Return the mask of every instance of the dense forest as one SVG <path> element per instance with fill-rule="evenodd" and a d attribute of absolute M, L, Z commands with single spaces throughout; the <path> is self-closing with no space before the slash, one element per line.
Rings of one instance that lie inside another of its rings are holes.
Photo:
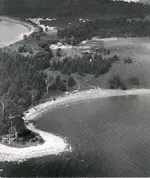
<path fill-rule="evenodd" d="M 80 75 L 88 74 L 92 74 L 96 76 L 94 77 L 99 77 L 97 76 L 102 75 L 108 72 L 111 67 L 111 65 L 115 62 L 119 60 L 119 57 L 116 55 L 115 55 L 111 57 L 103 57 L 99 54 L 95 53 L 94 55 L 89 54 L 82 57 L 78 57 L 76 56 L 72 58 L 73 57 L 67 57 L 61 61 L 53 61 L 51 64 L 51 69 L 54 70 L 58 70 L 65 74 L 69 75 L 73 73 L 77 73 Z"/>
<path fill-rule="evenodd" d="M 0 135 L 8 132 L 8 128 L 10 127 L 10 123 L 11 123 L 9 118 L 13 117 L 14 118 L 23 117 L 22 113 L 30 106 L 32 106 L 41 98 L 42 94 L 46 91 L 46 87 L 49 79 L 47 77 L 42 71 L 47 68 L 49 67 L 49 60 L 50 60 L 49 56 L 41 58 L 37 57 L 25 57 L 16 53 L 13 53 L 9 51 L 3 52 L 1 50 L 0 55 L 0 103 L 1 107 L 0 112 Z M 57 85 L 55 86 L 61 85 L 58 82 L 61 82 L 57 76 Z M 20 129 L 21 125 L 19 125 Z"/>
<path fill-rule="evenodd" d="M 149 13 L 149 6 L 144 6 L 143 4 L 137 3 L 132 3 L 134 2 L 129 3 L 120 1 L 102 0 L 71 0 L 33 0 L 35 1 L 27 0 L 12 0 L 14 1 L 6 0 L 1 0 L 1 5 L 0 3 L 1 14 L 9 15 L 12 16 L 25 17 L 30 16 L 30 17 L 34 16 L 39 17 L 59 16 L 76 17 L 93 16 L 100 17 L 106 15 L 109 17 L 113 15 L 132 16 L 143 16 Z"/>
<path fill-rule="evenodd" d="M 81 24 L 77 26 L 76 25 L 64 28 L 65 29 L 59 29 L 58 32 L 58 36 L 61 38 L 65 38 L 67 43 L 69 44 L 72 43 L 75 45 L 82 41 L 87 39 L 91 39 L 94 36 L 99 36 L 100 38 L 119 37 L 150 37 L 150 21 L 145 21 L 141 19 L 140 21 L 134 20 L 130 20 L 123 18 L 119 18 L 121 19 L 101 20 L 95 20 L 86 22 Z"/>
<path fill-rule="evenodd" d="M 25 111 L 32 103 L 33 105 L 32 95 L 37 95 L 37 97 L 40 97 L 42 92 L 44 91 L 44 86 L 45 88 L 43 76 L 40 70 L 45 68 L 48 63 L 46 59 L 41 61 L 33 58 L 33 59 L 29 57 L 24 57 L 18 54 L 13 53 L 9 52 L 0 52 L 0 97 L 1 109 L 0 116 L 1 114 L 0 134 L 5 133 L 7 133 L 10 123 L 9 116 L 16 116 L 20 115 L 21 116 L 23 111 Z"/>

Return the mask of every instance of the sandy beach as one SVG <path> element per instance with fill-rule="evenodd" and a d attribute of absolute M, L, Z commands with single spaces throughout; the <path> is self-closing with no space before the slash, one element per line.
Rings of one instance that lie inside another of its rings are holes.
<path fill-rule="evenodd" d="M 140 89 L 122 90 L 112 90 L 108 89 L 94 88 L 96 89 L 92 89 L 78 92 L 73 92 L 69 93 L 64 96 L 58 97 L 56 100 L 48 101 L 44 103 L 38 105 L 33 108 L 32 108 L 25 112 L 25 115 L 24 120 L 27 121 L 38 119 L 44 113 L 45 115 L 45 112 L 55 108 L 56 107 L 63 105 L 67 105 L 74 102 L 79 101 L 91 99 L 95 99 L 105 97 L 121 96 L 136 95 L 150 94 L 150 89 Z"/>
<path fill-rule="evenodd" d="M 66 151 L 71 151 L 71 147 L 66 143 L 66 140 L 52 134 L 36 129 L 33 124 L 29 124 L 27 127 L 31 130 L 39 134 L 44 140 L 44 144 L 36 146 L 34 146 L 23 148 L 16 148 L 5 146 L 7 145 L 0 144 L 0 162 L 5 162 L 3 161 L 12 162 L 21 162 L 26 160 L 32 158 L 40 157 L 48 155 L 56 155 Z"/>
<path fill-rule="evenodd" d="M 62 152 L 71 151 L 71 147 L 68 143 L 67 145 L 66 139 L 64 139 L 60 137 L 54 135 L 40 130 L 35 128 L 33 124 L 30 123 L 26 125 L 29 129 L 37 133 L 43 138 L 45 142 L 43 145 L 33 146 L 25 148 L 14 148 L 6 146 L 2 144 L 0 144 L 0 161 L 21 161 L 26 160 L 32 158 L 41 157 L 47 155 L 56 155 L 62 153 Z M 89 89 L 91 90 L 77 92 L 67 93 L 65 96 L 59 97 L 54 101 L 48 101 L 44 103 L 38 105 L 33 108 L 32 108 L 25 112 L 25 116 L 24 118 L 25 122 L 33 120 L 39 118 L 43 114 L 44 114 L 51 109 L 53 109 L 61 105 L 66 105 L 66 107 L 70 104 L 74 102 L 79 101 L 91 99 L 96 99 L 104 97 L 120 96 L 135 95 L 149 95 L 150 93 L 150 89 L 135 89 L 123 91 L 121 90 L 108 90 L 97 88 L 93 89 Z"/>

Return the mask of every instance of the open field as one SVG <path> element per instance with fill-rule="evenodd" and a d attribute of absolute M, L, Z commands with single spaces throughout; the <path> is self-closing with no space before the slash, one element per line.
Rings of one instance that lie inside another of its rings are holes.
<path fill-rule="evenodd" d="M 114 74 L 118 74 L 123 80 L 128 88 L 130 88 L 137 87 L 132 85 L 129 82 L 129 78 L 133 77 L 137 77 L 139 80 L 139 88 L 149 88 L 150 86 L 150 74 L 149 70 L 150 66 L 150 38 L 147 37 L 143 38 L 113 38 L 103 39 L 93 38 L 93 40 L 89 40 L 82 43 L 77 46 L 77 47 L 69 45 L 52 45 L 51 47 L 55 54 L 55 52 L 57 48 L 61 48 L 62 50 L 62 56 L 59 58 L 65 58 L 63 57 L 68 56 L 72 57 L 76 55 L 81 57 L 84 52 L 94 52 L 99 49 L 101 55 L 105 58 L 106 57 L 112 56 L 116 54 L 118 55 L 120 60 L 114 63 L 108 73 L 101 75 L 97 78 L 93 76 L 88 74 L 82 77 L 78 74 L 74 74 L 74 76 L 78 82 L 79 83 L 86 89 L 95 86 L 104 88 L 108 88 L 109 87 L 108 83 L 109 79 L 111 79 Z M 129 56 L 132 60 L 132 64 L 128 64 L 124 63 L 124 59 L 128 58 Z M 111 53 L 110 55 L 104 55 L 103 48 L 109 49 Z M 54 60 L 58 60 L 57 56 Z"/>
<path fill-rule="evenodd" d="M 150 53 L 150 38 L 129 38 L 127 39 L 121 39 L 114 41 L 105 41 L 104 43 L 105 47 L 111 50 L 113 52 L 112 53 L 116 54 L 120 57 L 121 61 L 117 63 L 114 63 L 111 69 L 108 73 L 107 75 L 110 76 L 114 73 L 118 73 L 125 81 L 130 77 L 135 76 L 139 79 L 140 83 L 140 87 L 150 88 L 150 74 L 149 70 L 150 66 L 150 57 L 149 59 Z M 133 61 L 133 63 L 131 64 L 125 64 L 124 65 L 123 60 L 128 57 L 130 57 Z"/>

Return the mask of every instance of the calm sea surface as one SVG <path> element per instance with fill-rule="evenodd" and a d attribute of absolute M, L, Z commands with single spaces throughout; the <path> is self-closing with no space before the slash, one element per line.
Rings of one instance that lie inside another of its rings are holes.
<path fill-rule="evenodd" d="M 0 46 L 7 45 L 8 45 L 16 41 L 22 34 L 23 33 L 28 33 L 29 31 L 30 30 L 26 27 L 24 27 L 24 26 L 13 22 L 5 21 L 0 21 Z"/>
<path fill-rule="evenodd" d="M 4 170 L 0 172 L 0 176 L 31 176 L 29 177 L 38 176 L 105 176 L 150 176 L 150 95 L 143 95 L 139 96 L 121 96 L 97 99 L 79 102 L 72 104 L 67 107 L 63 106 L 56 108 L 53 112 L 49 112 L 36 122 L 37 127 L 45 131 L 59 135 L 67 138 L 68 143 L 70 143 L 73 149 L 71 153 L 65 153 L 55 156 L 48 156 L 29 160 L 19 164 L 9 163 L 0 163 L 0 169 Z"/>

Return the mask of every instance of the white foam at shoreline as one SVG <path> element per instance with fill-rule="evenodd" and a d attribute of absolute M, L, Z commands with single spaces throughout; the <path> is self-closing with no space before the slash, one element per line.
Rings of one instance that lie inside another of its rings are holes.
<path fill-rule="evenodd" d="M 14 40 L 9 42 L 9 43 L 2 45 L 0 45 L 0 48 L 2 48 L 17 42 L 23 40 L 24 39 L 24 35 L 28 36 L 27 37 L 31 35 L 35 30 L 36 28 L 32 25 L 26 22 L 22 22 L 18 20 L 13 19 L 8 17 L 2 16 L 0 16 L 0 20 L 9 21 L 23 26 L 27 28 L 28 28 L 28 32 L 23 33 Z"/>
<path fill-rule="evenodd" d="M 30 120 L 37 119 L 37 117 L 39 117 L 48 110 L 55 108 L 56 106 L 63 105 L 74 102 L 79 101 L 90 99 L 93 99 L 105 97 L 121 96 L 134 95 L 139 95 L 150 94 L 150 89 L 140 89 L 122 90 L 114 90 L 106 89 L 96 88 L 94 89 L 87 90 L 85 91 L 81 91 L 77 93 L 71 92 L 73 93 L 68 93 L 64 96 L 57 98 L 57 100 L 52 101 L 48 101 L 44 103 L 38 105 L 33 108 L 29 109 L 26 113 L 25 121 L 26 119 L 26 121 Z"/>
<path fill-rule="evenodd" d="M 65 151 L 71 151 L 71 147 L 67 144 L 65 140 L 59 137 L 49 133 L 40 130 L 35 128 L 33 124 L 29 124 L 28 127 L 31 130 L 39 134 L 45 141 L 44 145 L 33 146 L 25 148 L 13 148 L 0 144 L 0 161 L 18 161 L 25 160 L 30 158 L 41 157 L 46 155 L 57 154 L 61 153 Z M 50 101 L 40 104 L 35 107 L 30 109 L 25 113 L 25 117 L 24 118 L 25 122 L 28 121 L 35 119 L 43 114 L 50 109 L 51 109 L 57 106 L 62 105 L 68 104 L 74 102 L 83 100 L 100 98 L 105 97 L 119 96 L 132 95 L 149 95 L 150 93 L 150 89 L 135 89 L 123 91 L 121 90 L 109 90 L 97 88 L 96 89 L 92 89 L 75 93 L 68 93 L 64 96 L 58 98 L 54 101 Z"/>

